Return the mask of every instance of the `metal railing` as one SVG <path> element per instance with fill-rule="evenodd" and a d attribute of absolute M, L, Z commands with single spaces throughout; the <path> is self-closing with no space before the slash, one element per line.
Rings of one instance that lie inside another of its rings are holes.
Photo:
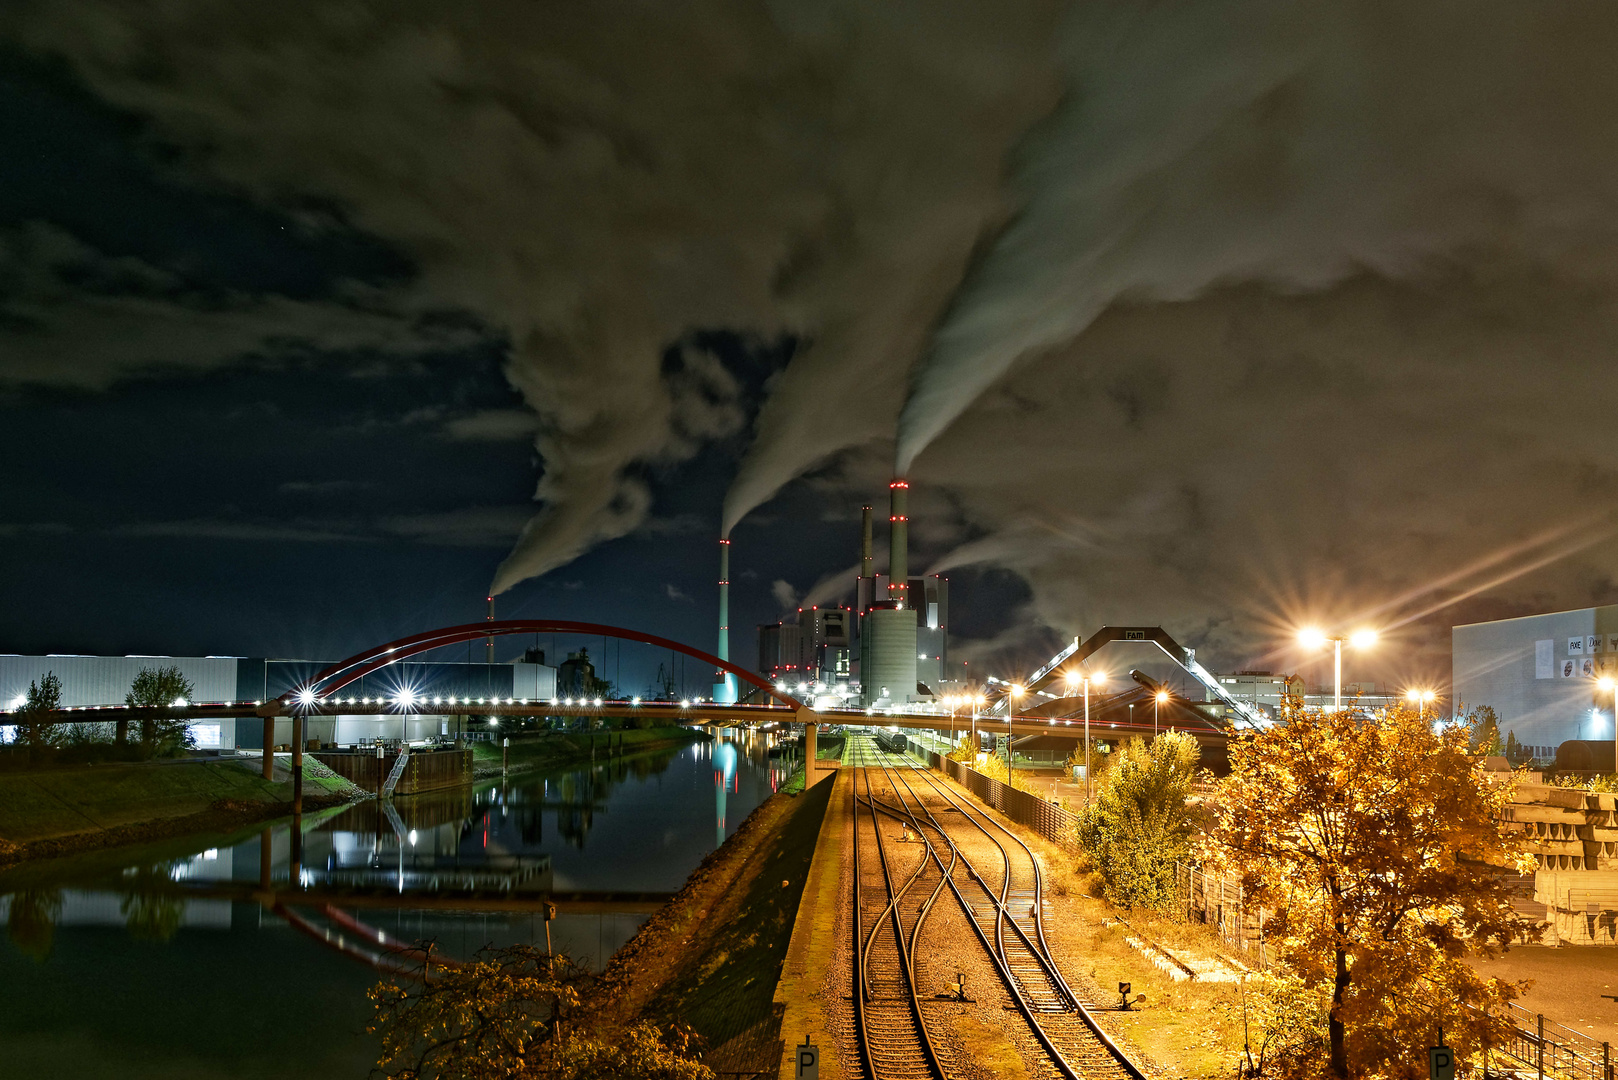
<path fill-rule="evenodd" d="M 1506 1012 L 1514 1027 L 1514 1034 L 1503 1049 L 1505 1053 L 1533 1071 L 1534 1077 L 1558 1080 L 1615 1080 L 1611 1043 L 1597 1041 L 1575 1030 L 1509 1002 Z M 1525 1075 L 1520 1069 L 1516 1075 Z"/>

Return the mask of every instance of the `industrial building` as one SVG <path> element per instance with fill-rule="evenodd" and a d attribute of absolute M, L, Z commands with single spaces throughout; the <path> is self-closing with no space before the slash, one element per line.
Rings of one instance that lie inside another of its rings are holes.
<path fill-rule="evenodd" d="M 62 682 L 64 707 L 80 707 L 122 704 L 141 669 L 175 667 L 193 684 L 195 703 L 266 702 L 308 682 L 331 662 L 282 659 L 211 656 L 202 657 L 46 655 L 42 656 L 0 655 L 0 703 L 10 710 L 23 705 L 29 685 L 51 672 Z M 345 687 L 342 697 L 356 703 L 392 699 L 406 686 L 420 699 L 433 697 L 551 699 L 558 694 L 557 669 L 526 659 L 509 663 L 397 663 L 365 676 Z M 326 715 L 308 718 L 309 738 L 342 746 L 378 738 L 418 740 L 451 733 L 451 716 L 421 713 L 392 715 Z M 263 722 L 256 719 L 216 719 L 190 724 L 198 749 L 262 749 Z M 277 743 L 291 740 L 291 720 L 278 720 Z"/>
<path fill-rule="evenodd" d="M 1248 704 L 1265 717 L 1273 719 L 1280 716 L 1286 697 L 1295 698 L 1302 707 L 1331 709 L 1335 698 L 1332 685 L 1306 687 L 1301 676 L 1276 674 L 1269 671 L 1239 671 L 1215 676 L 1226 694 L 1238 701 Z M 1403 691 L 1383 684 L 1362 681 L 1343 683 L 1342 694 L 1345 707 L 1350 704 L 1363 709 L 1380 709 L 1399 704 L 1403 699 Z"/>
<path fill-rule="evenodd" d="M 852 680 L 851 644 L 855 615 L 850 609 L 838 605 L 797 610 L 795 620 L 762 625 L 758 629 L 759 650 L 758 671 L 774 681 L 790 684 L 820 682 L 823 686 L 847 689 Z"/>
<path fill-rule="evenodd" d="M 1452 628 L 1453 683 L 1457 712 L 1485 705 L 1494 710 L 1502 738 L 1512 733 L 1534 758 L 1553 759 L 1560 744 L 1570 740 L 1613 740 L 1613 691 L 1601 689 L 1598 680 L 1607 675 L 1618 676 L 1618 604 L 1456 626 Z"/>
<path fill-rule="evenodd" d="M 910 577 L 908 562 L 908 481 L 898 477 L 890 483 L 890 551 L 888 575 L 876 575 L 873 564 L 872 507 L 863 507 L 861 573 L 856 592 L 858 674 L 861 704 L 867 707 L 886 707 L 933 700 L 947 665 L 948 581 L 940 577 Z"/>
<path fill-rule="evenodd" d="M 938 696 L 948 668 L 949 582 L 939 575 L 911 577 L 908 572 L 908 482 L 900 477 L 890 483 L 890 566 L 887 575 L 874 572 L 873 507 L 862 507 L 861 573 L 857 580 L 854 608 L 835 606 L 799 609 L 794 619 L 758 626 L 758 671 L 777 682 L 819 684 L 824 692 L 851 698 L 856 690 L 863 707 L 884 707 L 931 701 Z M 721 641 L 728 596 L 724 581 L 721 590 Z"/>

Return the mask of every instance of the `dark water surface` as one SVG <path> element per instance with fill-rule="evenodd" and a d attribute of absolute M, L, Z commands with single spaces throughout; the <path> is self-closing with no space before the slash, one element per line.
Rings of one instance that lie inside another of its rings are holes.
<path fill-rule="evenodd" d="M 232 836 L 202 836 L 16 867 L 0 877 L 0 1077 L 173 1079 L 364 1077 L 375 1058 L 365 993 L 380 974 L 367 960 L 387 957 L 387 942 L 431 940 L 449 957 L 466 957 L 484 944 L 545 943 L 546 924 L 534 910 L 463 912 L 427 908 L 428 899 L 461 893 L 670 892 L 784 779 L 784 766 L 767 758 L 767 741 L 757 736 L 695 744 L 682 750 L 549 773 L 529 773 L 452 792 L 396 799 L 390 808 L 369 803 L 305 820 L 299 881 L 310 892 L 362 894 L 364 903 L 301 903 L 276 911 L 251 898 L 261 879 L 267 837 L 273 887 L 287 890 L 293 849 L 290 821 Z M 549 925 L 554 947 L 598 967 L 635 932 L 646 914 L 563 914 Z"/>

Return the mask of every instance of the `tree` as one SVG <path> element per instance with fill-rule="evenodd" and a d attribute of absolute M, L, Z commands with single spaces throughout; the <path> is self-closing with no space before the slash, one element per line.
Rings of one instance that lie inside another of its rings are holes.
<path fill-rule="evenodd" d="M 1498 720 L 1492 706 L 1479 706 L 1468 711 L 1465 722 L 1470 733 L 1469 742 L 1471 749 L 1482 753 L 1487 756 L 1498 756 L 1505 752 L 1498 728 Z"/>
<path fill-rule="evenodd" d="M 18 740 L 27 743 L 30 760 L 37 761 L 45 751 L 60 746 L 66 739 L 66 725 L 52 722 L 46 713 L 62 708 L 63 687 L 61 680 L 50 671 L 38 680 L 30 682 L 23 706 L 16 715 Z"/>
<path fill-rule="evenodd" d="M 7 934 L 12 943 L 20 950 L 41 962 L 48 958 L 53 948 L 55 928 L 61 916 L 63 901 L 61 891 L 53 889 L 26 889 L 12 894 L 8 917 Z"/>
<path fill-rule="evenodd" d="M 1175 863 L 1190 854 L 1193 821 L 1187 802 L 1200 752 L 1194 737 L 1184 731 L 1161 735 L 1150 743 L 1132 737 L 1113 754 L 1099 781 L 1096 799 L 1082 814 L 1078 835 L 1101 873 L 1107 899 L 1125 908 L 1164 908 L 1174 897 Z"/>
<path fill-rule="evenodd" d="M 432 968 L 432 980 L 406 987 L 400 980 L 382 981 L 369 992 L 375 1013 L 366 1031 L 382 1037 L 377 1069 L 392 1080 L 710 1080 L 714 1073 L 694 1058 L 691 1040 L 684 1031 L 660 1032 L 653 1024 L 641 1023 L 616 1030 L 591 1030 L 574 1022 L 589 974 L 566 959 L 523 945 L 481 950 L 470 964 Z"/>
<path fill-rule="evenodd" d="M 1510 731 L 1505 744 L 1504 751 L 1509 763 L 1513 765 L 1520 765 L 1527 759 L 1522 746 L 1515 736 L 1514 731 Z"/>
<path fill-rule="evenodd" d="M 168 709 L 175 706 L 177 702 L 190 702 L 194 696 L 194 686 L 176 666 L 144 668 L 137 674 L 125 699 L 125 704 L 131 707 Z M 188 724 L 172 716 L 165 716 L 157 719 L 141 721 L 141 751 L 147 756 L 174 756 L 195 745 L 195 740 Z M 127 725 L 120 721 L 117 742 L 127 741 Z"/>
<path fill-rule="evenodd" d="M 1366 718 L 1350 711 L 1298 710 L 1273 727 L 1231 739 L 1231 774 L 1220 786 L 1211 856 L 1239 873 L 1251 904 L 1273 911 L 1265 930 L 1305 986 L 1329 989 L 1329 1068 L 1334 1077 L 1420 1077 L 1427 1071 L 1418 1054 L 1439 1024 L 1461 1055 L 1477 1054 L 1504 1043 L 1511 1028 L 1498 1009 L 1516 994 L 1515 987 L 1477 974 L 1464 960 L 1470 952 L 1494 957 L 1528 928 L 1514 911 L 1493 863 L 1526 869 L 1532 862 L 1500 818 L 1510 790 L 1477 769 L 1483 755 L 1469 746 L 1469 732 L 1457 726 L 1438 732 L 1416 711 L 1401 706 Z"/>

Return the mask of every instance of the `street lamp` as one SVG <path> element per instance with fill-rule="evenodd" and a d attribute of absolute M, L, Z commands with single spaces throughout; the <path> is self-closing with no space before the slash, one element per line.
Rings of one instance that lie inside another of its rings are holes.
<path fill-rule="evenodd" d="M 1099 686 L 1105 684 L 1106 678 L 1104 673 L 1075 672 L 1069 670 L 1064 676 L 1069 688 L 1070 693 L 1075 686 L 1082 686 L 1084 701 L 1084 723 L 1086 806 L 1090 803 L 1092 790 L 1091 775 L 1091 765 L 1089 692 L 1092 682 Z"/>
<path fill-rule="evenodd" d="M 1615 730 L 1614 735 L 1615 757 L 1615 771 L 1618 771 L 1618 681 L 1610 676 L 1600 678 L 1599 685 L 1604 689 L 1611 690 L 1614 696 Z"/>
<path fill-rule="evenodd" d="M 1154 696 L 1154 740 L 1158 737 L 1159 729 L 1159 717 L 1161 704 L 1167 701 L 1169 696 L 1166 691 L 1160 690 Z"/>
<path fill-rule="evenodd" d="M 1011 684 L 1007 691 L 1007 721 L 1008 731 L 1006 753 L 1007 783 L 1010 783 L 1012 757 L 1011 752 L 1012 728 L 1012 718 L 1014 714 L 1016 700 L 1025 694 L 1025 688 L 1019 684 Z"/>
<path fill-rule="evenodd" d="M 1435 691 L 1430 689 L 1424 690 L 1410 689 L 1406 694 L 1406 700 L 1418 704 L 1419 717 L 1424 719 L 1425 706 L 1435 701 L 1437 695 Z"/>
<path fill-rule="evenodd" d="M 1377 632 L 1367 629 L 1355 631 L 1347 637 L 1328 635 L 1318 629 L 1310 628 L 1299 632 L 1298 641 L 1307 648 L 1314 649 L 1323 647 L 1328 641 L 1334 644 L 1334 712 L 1341 711 L 1342 663 L 1342 648 L 1345 641 L 1357 649 L 1365 649 L 1375 644 L 1377 640 Z"/>

